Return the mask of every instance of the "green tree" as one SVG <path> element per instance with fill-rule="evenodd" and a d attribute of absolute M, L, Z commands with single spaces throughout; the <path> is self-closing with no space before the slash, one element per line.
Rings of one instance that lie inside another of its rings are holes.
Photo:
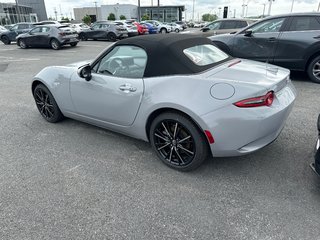
<path fill-rule="evenodd" d="M 126 20 L 126 17 L 124 15 L 120 15 L 120 20 Z"/>
<path fill-rule="evenodd" d="M 144 14 L 141 18 L 142 21 L 149 20 L 150 20 L 150 18 L 148 14 Z"/>
<path fill-rule="evenodd" d="M 110 13 L 107 19 L 112 21 L 116 20 L 115 15 L 114 13 Z"/>
<path fill-rule="evenodd" d="M 206 13 L 208 14 L 203 14 L 202 16 L 202 20 L 205 21 L 211 22 L 216 20 L 217 18 L 218 17 L 214 14 L 212 14 Z"/>
<path fill-rule="evenodd" d="M 91 23 L 91 17 L 89 15 L 85 15 L 82 20 L 85 24 L 90 25 Z"/>

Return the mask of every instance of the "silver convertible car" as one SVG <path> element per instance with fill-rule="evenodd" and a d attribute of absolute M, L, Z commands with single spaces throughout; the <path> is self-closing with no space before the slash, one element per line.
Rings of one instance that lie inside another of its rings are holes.
<path fill-rule="evenodd" d="M 296 96 L 296 91 L 290 80 L 288 69 L 253 61 L 233 58 L 221 51 L 208 39 L 195 36 L 175 34 L 175 35 L 157 35 L 141 36 L 122 40 L 115 43 L 102 52 L 95 60 L 71 64 L 66 66 L 56 66 L 46 67 L 33 78 L 32 91 L 38 111 L 48 122 L 57 122 L 66 117 L 79 120 L 139 139 L 149 141 L 159 158 L 170 167 L 184 171 L 195 169 L 205 160 L 210 152 L 214 157 L 243 155 L 258 150 L 275 140 L 280 133 L 291 110 Z"/>

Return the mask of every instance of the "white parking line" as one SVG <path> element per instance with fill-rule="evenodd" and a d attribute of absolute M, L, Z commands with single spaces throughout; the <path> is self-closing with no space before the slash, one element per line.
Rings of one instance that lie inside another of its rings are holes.
<path fill-rule="evenodd" d="M 21 58 L 17 59 L 8 59 L 0 60 L 0 63 L 5 62 L 12 62 L 27 61 L 40 61 L 40 59 L 36 58 Z"/>
<path fill-rule="evenodd" d="M 80 46 L 93 47 L 103 47 L 103 45 L 94 45 L 80 44 L 82 45 L 78 45 Z"/>

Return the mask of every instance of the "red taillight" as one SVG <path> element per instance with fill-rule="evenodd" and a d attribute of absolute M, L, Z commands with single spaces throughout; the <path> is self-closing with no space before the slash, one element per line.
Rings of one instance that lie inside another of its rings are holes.
<path fill-rule="evenodd" d="M 213 144 L 214 143 L 214 139 L 210 131 L 206 130 L 204 131 L 207 138 L 210 144 Z"/>
<path fill-rule="evenodd" d="M 67 34 L 64 32 L 59 32 L 59 35 L 64 36 Z"/>
<path fill-rule="evenodd" d="M 265 106 L 271 106 L 273 102 L 274 98 L 274 93 L 275 92 L 271 91 L 266 94 L 266 95 L 258 97 L 252 98 L 247 99 L 239 101 L 239 102 L 234 103 L 235 106 L 242 108 L 256 107 Z"/>

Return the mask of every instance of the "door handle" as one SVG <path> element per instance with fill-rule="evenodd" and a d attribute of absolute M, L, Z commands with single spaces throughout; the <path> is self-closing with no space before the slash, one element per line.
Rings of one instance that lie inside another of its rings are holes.
<path fill-rule="evenodd" d="M 275 42 L 276 40 L 276 38 L 274 37 L 272 37 L 267 40 L 270 42 Z"/>
<path fill-rule="evenodd" d="M 134 87 L 130 84 L 127 83 L 122 85 L 118 88 L 122 91 L 125 92 L 134 92 L 138 89 L 135 87 Z"/>

